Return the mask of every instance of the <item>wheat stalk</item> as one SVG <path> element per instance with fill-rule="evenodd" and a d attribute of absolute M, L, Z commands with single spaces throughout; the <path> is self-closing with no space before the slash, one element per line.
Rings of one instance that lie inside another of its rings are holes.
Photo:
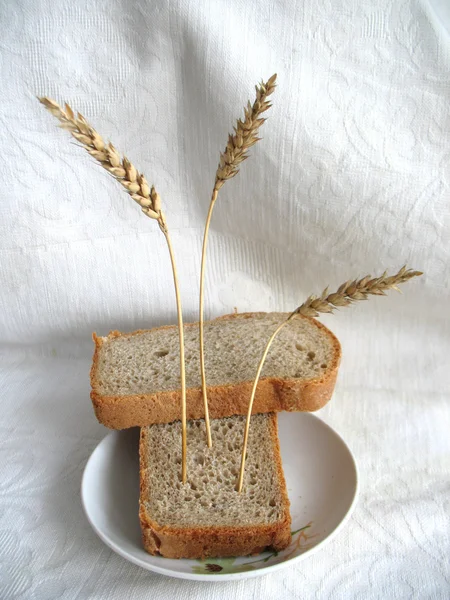
<path fill-rule="evenodd" d="M 203 401 L 204 401 L 205 421 L 208 447 L 212 446 L 209 418 L 205 366 L 204 345 L 204 287 L 206 256 L 209 228 L 214 207 L 219 191 L 226 181 L 234 177 L 239 171 L 239 166 L 248 156 L 248 150 L 261 138 L 257 136 L 259 129 L 266 119 L 260 116 L 271 107 L 268 97 L 275 91 L 276 73 L 266 83 L 262 82 L 256 86 L 256 98 L 253 105 L 249 101 L 244 111 L 244 119 L 239 119 L 234 129 L 234 134 L 230 134 L 225 150 L 221 153 L 210 204 L 206 220 L 203 240 L 200 279 L 199 310 L 200 364 Z"/>
<path fill-rule="evenodd" d="M 182 428 L 182 480 L 184 484 L 187 480 L 186 463 L 187 446 L 186 435 L 186 387 L 184 345 L 184 333 L 181 303 L 176 265 L 173 249 L 165 217 L 161 207 L 160 197 L 154 187 L 150 187 L 144 175 L 138 171 L 126 157 L 121 157 L 112 143 L 105 143 L 102 137 L 87 121 L 80 113 L 75 114 L 68 104 L 63 108 L 53 100 L 43 96 L 39 100 L 60 122 L 60 127 L 68 131 L 92 157 L 120 183 L 135 202 L 137 202 L 146 216 L 157 221 L 159 226 L 165 237 L 168 247 L 171 263 L 174 282 L 177 308 L 180 351 L 180 364 Z"/>
<path fill-rule="evenodd" d="M 278 326 L 269 339 L 258 367 L 249 403 L 244 434 L 240 471 L 237 484 L 237 490 L 240 494 L 242 489 L 248 438 L 252 409 L 257 387 L 263 366 L 272 343 L 280 331 L 294 318 L 298 315 L 309 317 L 318 317 L 320 313 L 331 313 L 337 308 L 348 306 L 354 302 L 367 299 L 369 295 L 385 296 L 388 290 L 393 289 L 399 291 L 398 285 L 406 282 L 414 277 L 422 275 L 422 272 L 411 270 L 403 266 L 396 274 L 389 276 L 385 272 L 379 277 L 373 278 L 369 275 L 357 280 L 348 281 L 340 286 L 336 292 L 328 294 L 328 286 L 319 297 L 313 295 L 309 296 L 306 301 L 291 313 L 287 319 Z"/>

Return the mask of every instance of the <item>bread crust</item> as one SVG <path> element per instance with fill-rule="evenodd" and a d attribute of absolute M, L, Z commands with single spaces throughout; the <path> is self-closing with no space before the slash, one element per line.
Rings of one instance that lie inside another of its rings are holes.
<path fill-rule="evenodd" d="M 180 390 L 161 391 L 156 393 L 120 396 L 103 395 L 98 392 L 97 377 L 97 369 L 100 350 L 105 340 L 93 333 L 95 347 L 90 376 L 92 390 L 90 394 L 96 416 L 99 422 L 112 429 L 124 429 L 136 426 L 141 427 L 156 423 L 167 423 L 180 419 Z M 329 337 L 333 350 L 333 357 L 323 375 L 317 378 L 306 380 L 291 378 L 264 377 L 259 381 L 252 412 L 252 414 L 285 411 L 304 411 L 313 412 L 323 407 L 331 398 L 336 382 L 341 356 L 341 348 L 338 339 L 320 322 L 307 317 L 299 316 L 312 322 Z M 210 419 L 236 415 L 246 415 L 253 381 L 243 381 L 235 384 L 208 386 L 208 402 Z M 204 417 L 203 399 L 200 387 L 186 389 L 187 419 L 198 419 Z M 235 313 L 217 318 L 217 320 L 240 318 L 249 318 L 266 313 Z M 128 334 L 123 334 L 117 331 L 110 332 L 106 339 L 118 337 L 130 337 L 150 330 L 138 330 Z M 157 330 L 176 328 L 176 324 L 157 328 Z M 198 323 L 190 323 L 184 327 L 198 327 Z"/>
<path fill-rule="evenodd" d="M 198 559 L 210 557 L 244 556 L 261 552 L 268 547 L 278 551 L 287 547 L 291 540 L 291 518 L 289 509 L 290 505 L 282 465 L 278 436 L 278 422 L 276 414 L 271 414 L 269 427 L 274 451 L 274 457 L 282 499 L 282 515 L 279 521 L 272 524 L 248 526 L 214 526 L 184 527 L 163 526 L 154 521 L 147 512 L 144 501 L 149 495 L 150 481 L 147 458 L 148 454 L 147 446 L 148 442 L 145 428 L 141 429 L 140 446 L 140 507 L 139 514 L 142 532 L 142 539 L 145 550 L 151 554 L 163 556 L 169 558 L 185 558 Z"/>

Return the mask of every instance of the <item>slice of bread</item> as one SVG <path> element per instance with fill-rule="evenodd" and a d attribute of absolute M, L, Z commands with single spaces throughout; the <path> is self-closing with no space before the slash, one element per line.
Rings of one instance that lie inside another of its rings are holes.
<path fill-rule="evenodd" d="M 257 415 L 252 419 L 243 489 L 240 495 L 235 488 L 239 470 L 245 417 L 239 416 L 210 420 L 214 442 L 212 448 L 206 447 L 204 420 L 188 421 L 187 466 L 188 480 L 186 484 L 181 484 L 181 422 L 148 426 L 141 429 L 140 448 L 140 517 L 144 546 L 147 552 L 173 558 L 199 558 L 219 556 L 239 556 L 258 553 L 269 547 L 279 551 L 289 544 L 291 537 L 289 503 L 279 449 L 277 417 L 274 413 Z"/>
<path fill-rule="evenodd" d="M 126 334 L 112 332 L 106 337 L 97 337 L 94 333 L 95 349 L 91 373 L 92 399 L 96 416 L 101 423 L 113 429 L 121 429 L 158 423 L 167 423 L 180 419 L 179 358 L 178 334 L 176 325 Z M 340 343 L 326 327 L 316 320 L 299 316 L 283 329 L 275 340 L 269 352 L 256 393 L 253 414 L 282 411 L 314 411 L 320 409 L 330 398 L 334 389 L 341 354 Z M 246 313 L 225 316 L 205 324 L 205 358 L 210 418 L 216 418 L 247 413 L 251 391 L 258 364 L 270 335 L 281 322 L 288 317 L 288 313 Z M 204 412 L 200 381 L 198 331 L 198 323 L 185 325 L 186 376 L 187 380 L 187 419 L 204 418 Z"/>

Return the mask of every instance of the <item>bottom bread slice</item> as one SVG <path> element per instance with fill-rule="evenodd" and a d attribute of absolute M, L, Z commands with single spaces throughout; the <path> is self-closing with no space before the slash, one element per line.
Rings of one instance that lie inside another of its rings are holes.
<path fill-rule="evenodd" d="M 211 420 L 213 447 L 207 448 L 204 420 L 188 421 L 187 438 L 188 455 L 187 466 L 188 481 L 181 484 L 181 422 L 146 426 L 141 429 L 140 446 L 140 517 L 144 547 L 147 552 L 173 558 L 194 558 L 236 556 L 255 554 L 269 547 L 278 551 L 286 547 L 291 540 L 289 503 L 279 449 L 277 415 L 270 413 L 254 415 L 251 424 L 243 489 L 240 495 L 235 488 L 240 462 L 245 417 L 237 416 Z"/>

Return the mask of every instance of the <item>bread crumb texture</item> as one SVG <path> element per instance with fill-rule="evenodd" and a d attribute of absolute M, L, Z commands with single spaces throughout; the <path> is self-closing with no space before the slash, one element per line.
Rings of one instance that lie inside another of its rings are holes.
<path fill-rule="evenodd" d="M 199 526 L 236 526 L 272 524 L 286 518 L 285 485 L 277 456 L 279 451 L 274 415 L 261 414 L 252 416 L 243 489 L 241 495 L 235 489 L 240 463 L 245 416 L 211 420 L 213 443 L 212 449 L 206 446 L 204 420 L 189 421 L 187 442 L 188 454 L 187 471 L 189 480 L 183 485 L 180 480 L 181 462 L 181 425 L 179 421 L 168 424 L 146 426 L 141 433 L 141 467 L 146 486 L 141 492 L 141 501 L 148 516 L 161 527 L 168 526 L 180 527 Z"/>

